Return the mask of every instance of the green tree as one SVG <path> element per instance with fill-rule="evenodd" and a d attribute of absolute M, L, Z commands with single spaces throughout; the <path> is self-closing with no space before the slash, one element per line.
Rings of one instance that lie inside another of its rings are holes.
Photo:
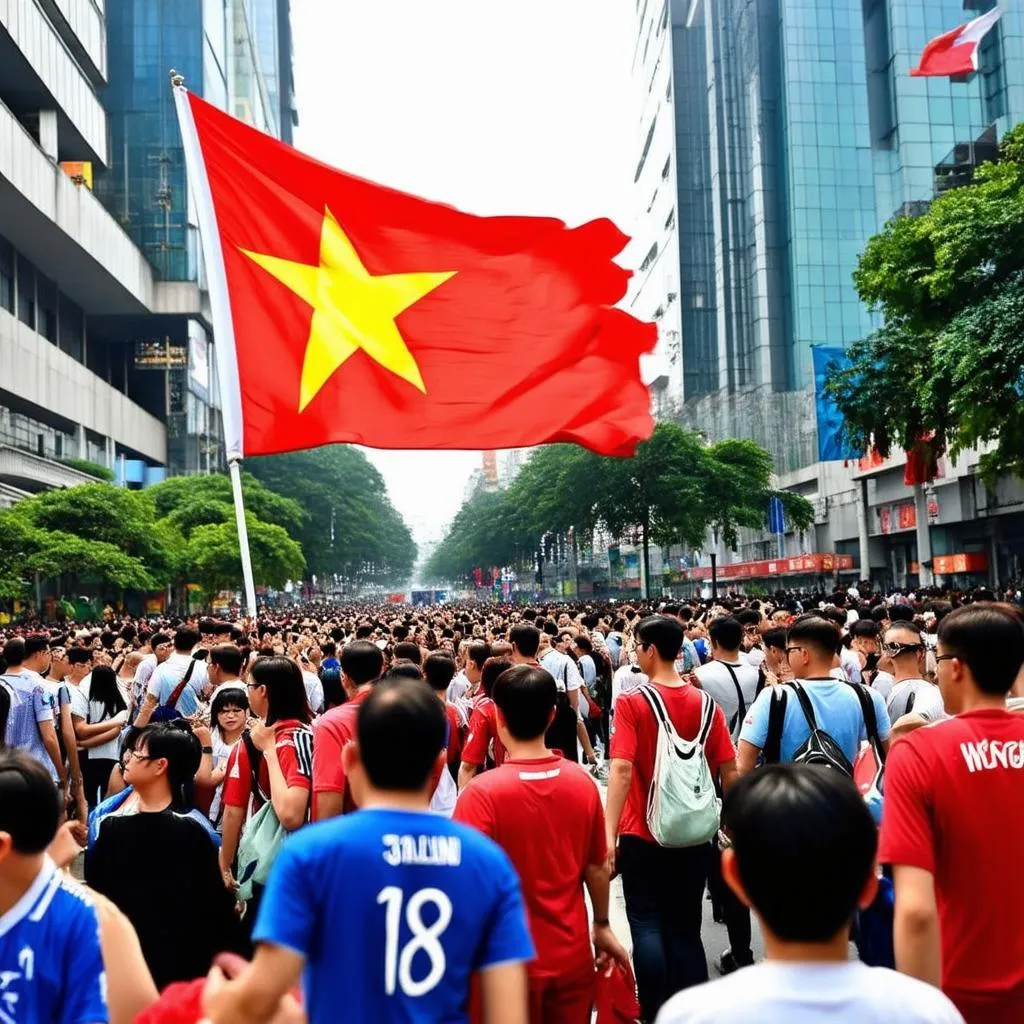
<path fill-rule="evenodd" d="M 273 491 L 299 502 L 307 514 L 300 530 L 293 534 L 301 543 L 309 571 L 323 577 L 336 574 L 351 582 L 401 586 L 410 576 L 416 559 L 416 546 L 408 528 L 389 500 L 383 478 L 362 452 L 350 446 L 338 445 L 248 460 L 248 470 Z"/>
<path fill-rule="evenodd" d="M 201 585 L 207 597 L 223 589 L 238 589 L 241 585 L 241 552 L 234 520 L 196 526 L 191 532 L 186 551 L 189 578 Z M 306 569 L 301 547 L 282 527 L 261 521 L 250 513 L 246 517 L 254 578 L 262 584 L 281 589 L 287 581 L 303 579 Z"/>
<path fill-rule="evenodd" d="M 1002 139 L 999 163 L 985 164 L 976 171 L 972 184 L 942 193 L 922 215 L 897 217 L 869 241 L 853 278 L 862 299 L 885 319 L 881 328 L 849 349 L 850 366 L 832 368 L 826 387 L 844 416 L 851 441 L 865 449 L 871 444 L 886 456 L 894 445 L 908 449 L 928 437 L 936 454 L 948 449 L 953 454 L 987 443 L 994 447 L 980 458 L 982 473 L 989 481 L 1002 472 L 1024 474 L 1024 167 L 1024 125 L 1018 125 Z"/>

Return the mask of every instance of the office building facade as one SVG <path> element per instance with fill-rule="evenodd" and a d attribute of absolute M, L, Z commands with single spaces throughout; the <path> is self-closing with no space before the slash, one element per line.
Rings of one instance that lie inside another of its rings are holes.
<path fill-rule="evenodd" d="M 864 243 L 894 215 L 915 212 L 934 197 L 938 174 L 958 173 L 992 152 L 996 137 L 1024 117 L 1024 12 L 1010 3 L 981 48 L 979 73 L 966 82 L 909 77 L 926 42 L 995 6 L 993 0 L 757 0 L 666 0 L 662 6 L 638 0 L 634 65 L 641 154 L 650 146 L 637 180 L 638 237 L 633 252 L 679 253 L 676 266 L 640 267 L 630 299 L 635 314 L 657 319 L 667 362 L 681 366 L 657 401 L 663 410 L 714 438 L 751 437 L 773 452 L 781 482 L 807 495 L 819 508 L 819 523 L 808 537 L 789 537 L 790 551 L 853 553 L 859 573 L 863 554 L 877 576 L 890 582 L 913 582 L 917 533 L 891 510 L 914 497 L 902 484 L 902 463 L 867 467 L 857 476 L 847 467 L 818 464 L 813 396 L 812 345 L 846 346 L 870 333 L 878 321 L 860 302 L 851 278 Z M 975 463 L 966 457 L 933 485 L 929 499 L 936 555 L 987 550 L 989 573 L 1002 579 L 1023 568 L 1024 536 L 1016 539 L 1012 502 L 981 501 L 1000 522 L 980 538 L 960 526 L 979 503 L 960 499 Z M 753 560 L 776 554 L 777 538 L 749 537 L 738 556 Z M 651 189 L 650 162 L 671 172 Z"/>

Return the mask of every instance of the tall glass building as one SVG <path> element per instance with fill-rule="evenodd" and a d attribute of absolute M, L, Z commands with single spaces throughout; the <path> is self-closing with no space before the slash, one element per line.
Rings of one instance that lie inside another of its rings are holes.
<path fill-rule="evenodd" d="M 873 568 L 879 557 L 875 535 L 886 535 L 886 568 L 893 583 L 913 577 L 917 547 L 898 532 L 913 529 L 899 465 L 868 471 L 854 486 L 848 469 L 817 462 L 811 346 L 848 346 L 872 332 L 878 322 L 860 301 L 851 278 L 866 243 L 893 215 L 918 213 L 943 189 L 969 181 L 973 166 L 996 155 L 999 136 L 1024 118 L 1024 7 L 1002 0 L 1002 17 L 981 45 L 978 72 L 965 81 L 909 76 L 928 41 L 994 8 L 994 0 L 637 0 L 633 72 L 639 95 L 637 217 L 631 311 L 659 323 L 660 347 L 668 366 L 681 364 L 681 373 L 667 378 L 674 402 L 656 392 L 656 407 L 715 438 L 751 437 L 773 453 L 781 481 L 819 502 L 818 537 L 806 550 L 860 555 L 858 532 L 871 535 Z M 999 509 L 1000 551 L 986 552 L 989 566 L 1024 566 L 1024 521 L 1013 528 L 1009 504 L 974 497 L 972 467 L 952 464 L 928 505 L 938 555 L 971 554 L 992 538 L 970 535 L 968 508 Z M 777 549 L 762 538 L 753 538 L 748 555 L 768 559 Z M 649 259 L 678 252 L 678 261 Z"/>
<path fill-rule="evenodd" d="M 96 193 L 147 257 L 160 281 L 179 284 L 175 311 L 163 317 L 111 325 L 111 330 L 123 332 L 125 342 L 189 353 L 187 365 L 169 365 L 158 374 L 149 363 L 132 366 L 130 372 L 155 405 L 162 406 L 167 420 L 168 467 L 172 473 L 196 473 L 218 468 L 223 461 L 218 392 L 210 326 L 196 216 L 188 190 L 183 149 L 168 75 L 172 68 L 182 75 L 188 89 L 263 131 L 289 140 L 294 122 L 289 0 L 122 0 L 107 5 L 109 73 L 102 99 L 108 115 L 111 158 L 109 169 L 97 176 Z"/>
<path fill-rule="evenodd" d="M 675 134 L 647 163 L 671 161 L 674 208 L 652 225 L 645 219 L 639 251 L 649 246 L 644 230 L 660 235 L 660 249 L 669 249 L 668 234 L 678 233 L 679 266 L 672 277 L 649 280 L 641 266 L 634 294 L 652 293 L 635 311 L 660 319 L 678 295 L 683 418 L 717 436 L 753 436 L 776 452 L 781 470 L 792 470 L 815 462 L 816 444 L 809 402 L 812 344 L 847 345 L 871 332 L 875 321 L 856 296 L 851 277 L 865 242 L 892 216 L 928 201 L 935 195 L 937 170 L 953 172 L 989 151 L 996 136 L 1024 115 L 1024 11 L 1010 4 L 982 47 L 980 72 L 967 82 L 909 77 L 926 41 L 990 9 L 995 0 L 718 0 L 666 0 L 663 8 L 638 0 L 637 77 L 642 87 L 668 63 L 664 101 L 649 117 L 650 135 L 657 141 L 656 121 L 672 117 Z M 657 27 L 668 18 L 672 32 L 661 35 Z M 641 186 L 637 199 L 647 205 L 648 191 Z"/>

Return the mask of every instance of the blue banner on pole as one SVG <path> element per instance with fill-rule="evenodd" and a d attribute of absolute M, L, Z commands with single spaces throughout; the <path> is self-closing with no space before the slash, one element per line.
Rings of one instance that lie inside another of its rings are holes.
<path fill-rule="evenodd" d="M 830 461 L 856 459 L 863 453 L 854 448 L 847 436 L 842 415 L 832 399 L 823 392 L 829 366 L 834 363 L 844 368 L 850 364 L 845 349 L 837 347 L 813 346 L 812 350 L 815 387 L 815 398 L 819 461 Z"/>
<path fill-rule="evenodd" d="M 771 497 L 769 505 L 769 532 L 776 535 L 780 535 L 786 533 L 784 511 L 782 500 L 778 497 Z"/>

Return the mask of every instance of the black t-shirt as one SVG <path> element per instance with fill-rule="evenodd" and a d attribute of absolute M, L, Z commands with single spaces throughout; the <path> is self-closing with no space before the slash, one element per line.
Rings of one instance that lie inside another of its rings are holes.
<path fill-rule="evenodd" d="M 217 953 L 242 949 L 239 924 L 234 912 L 234 898 L 225 887 L 219 870 L 217 850 L 205 829 L 193 819 L 168 811 L 107 818 L 102 825 L 96 842 L 86 856 L 86 879 L 88 884 L 107 897 L 128 917 L 137 932 L 145 959 L 159 990 L 174 981 L 188 981 L 206 975 Z"/>

